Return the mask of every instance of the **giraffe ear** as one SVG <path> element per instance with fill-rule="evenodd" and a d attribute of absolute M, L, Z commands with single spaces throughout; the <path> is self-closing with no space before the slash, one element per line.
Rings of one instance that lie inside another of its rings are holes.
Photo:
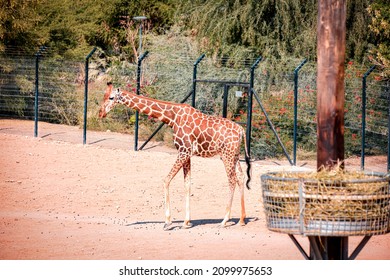
<path fill-rule="evenodd" d="M 107 87 L 106 89 L 104 98 L 106 99 L 110 96 L 112 91 L 112 87 L 113 87 L 111 82 L 109 82 L 108 84 L 107 82 Z"/>

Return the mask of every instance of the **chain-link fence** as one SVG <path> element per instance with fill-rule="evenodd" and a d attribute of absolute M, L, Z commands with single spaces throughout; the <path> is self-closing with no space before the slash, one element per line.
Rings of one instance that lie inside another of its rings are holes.
<path fill-rule="evenodd" d="M 99 120 L 97 114 L 107 82 L 112 80 L 114 85 L 132 91 L 136 90 L 137 82 L 137 65 L 129 63 L 120 58 L 108 58 L 98 49 L 89 60 L 87 109 L 85 106 L 85 59 L 74 61 L 67 61 L 56 59 L 44 53 L 39 55 L 23 53 L 8 50 L 0 55 L 0 117 L 5 117 L 33 119 L 37 116 L 40 121 L 82 126 L 86 108 L 87 129 L 120 131 L 132 133 L 134 129 L 135 112 L 123 106 L 117 106 L 107 119 Z M 302 160 L 316 155 L 316 64 L 310 61 L 302 65 L 302 59 L 280 61 L 271 59 L 263 59 L 254 71 L 253 91 L 256 97 L 253 102 L 251 153 L 253 158 L 269 158 L 288 156 Z M 379 68 L 367 74 L 371 66 L 356 66 L 352 63 L 348 63 L 346 68 L 345 83 L 345 148 L 347 156 L 364 154 L 386 155 L 388 151 L 389 101 L 390 83 L 381 78 Z M 196 77 L 196 108 L 208 114 L 223 115 L 245 126 L 247 117 L 250 75 L 250 69 L 257 57 L 252 57 L 239 61 L 233 61 L 227 58 L 221 59 L 205 57 L 197 64 Z M 157 99 L 175 102 L 180 102 L 194 91 L 194 63 L 200 58 L 189 49 L 181 48 L 174 52 L 163 52 L 152 49 L 142 63 L 141 93 Z M 140 115 L 140 139 L 147 139 L 160 124 Z M 170 129 L 164 129 L 155 136 L 159 140 L 170 142 Z M 38 90 L 38 116 L 35 115 L 35 97 Z M 191 104 L 191 97 L 184 102 Z M 363 76 L 366 80 L 365 88 L 363 84 Z M 293 71 L 301 65 L 300 71 Z"/>
<path fill-rule="evenodd" d="M 79 118 L 82 113 L 80 99 L 80 87 L 83 83 L 83 74 L 82 63 L 78 61 L 68 61 L 53 59 L 47 59 L 42 55 L 34 55 L 23 53 L 0 53 L 0 107 L 1 117 L 14 117 L 32 119 L 35 117 L 35 108 L 34 108 L 36 92 L 39 91 L 38 100 L 38 118 L 43 121 L 73 125 L 79 124 Z"/>

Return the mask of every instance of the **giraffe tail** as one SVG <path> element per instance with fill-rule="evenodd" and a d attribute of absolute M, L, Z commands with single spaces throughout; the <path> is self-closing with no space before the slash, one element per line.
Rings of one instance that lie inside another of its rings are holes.
<path fill-rule="evenodd" d="M 245 156 L 245 161 L 247 165 L 247 169 L 246 174 L 247 172 L 247 177 L 246 186 L 248 190 L 250 189 L 249 182 L 250 184 L 251 178 L 251 168 L 250 157 L 248 153 L 248 150 L 246 138 L 246 134 L 244 132 L 244 138 Z"/>

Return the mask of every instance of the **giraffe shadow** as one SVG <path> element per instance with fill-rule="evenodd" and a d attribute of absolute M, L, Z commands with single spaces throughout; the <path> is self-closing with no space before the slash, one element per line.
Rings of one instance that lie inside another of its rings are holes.
<path fill-rule="evenodd" d="M 199 220 L 191 220 L 192 226 L 192 228 L 197 226 L 219 224 L 222 222 L 222 219 L 203 219 Z M 130 227 L 132 226 L 136 227 L 137 226 L 147 225 L 160 224 L 164 225 L 165 223 L 161 221 L 144 221 L 140 222 L 136 222 L 125 225 Z M 180 228 L 182 227 L 184 220 L 175 220 L 170 227 L 171 231 L 173 229 Z M 230 223 L 234 222 L 234 223 L 238 222 L 238 219 L 232 219 L 231 218 Z"/>
<path fill-rule="evenodd" d="M 191 220 L 193 227 L 200 226 L 211 225 L 215 225 L 216 227 L 220 227 L 220 225 L 223 219 L 202 219 L 198 220 Z M 224 228 L 228 228 L 234 226 L 239 225 L 239 218 L 231 218 L 226 224 L 224 227 Z M 248 217 L 245 219 L 246 223 L 250 223 L 255 221 L 258 219 L 254 217 Z M 182 221 L 177 221 L 181 224 L 184 222 Z"/>
<path fill-rule="evenodd" d="M 219 227 L 222 221 L 222 219 L 200 219 L 196 220 L 191 220 L 192 227 L 189 228 L 193 228 L 201 226 L 214 225 L 215 227 Z M 125 225 L 131 227 L 143 226 L 152 224 L 159 224 L 164 225 L 164 222 L 160 221 L 145 221 L 141 222 L 136 222 L 128 224 Z M 172 230 L 181 229 L 183 224 L 184 220 L 177 220 L 172 222 L 172 224 L 169 228 L 170 232 Z M 233 218 L 229 220 L 230 221 L 226 224 L 225 228 L 235 226 L 239 224 L 239 219 L 237 218 Z M 247 223 L 253 222 L 257 220 L 258 219 L 253 217 L 249 217 L 245 219 Z"/>
<path fill-rule="evenodd" d="M 125 226 L 132 227 L 142 226 L 146 225 L 163 224 L 165 223 L 161 221 L 143 221 L 141 222 L 136 222 L 125 224 Z"/>

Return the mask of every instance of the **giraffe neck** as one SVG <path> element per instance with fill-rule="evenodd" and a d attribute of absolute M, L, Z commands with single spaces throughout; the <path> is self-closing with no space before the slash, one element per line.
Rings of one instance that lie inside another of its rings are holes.
<path fill-rule="evenodd" d="M 137 95 L 133 93 L 126 91 L 122 90 L 122 94 L 118 100 L 118 103 L 122 104 L 128 107 L 136 110 L 151 117 L 158 119 L 163 122 L 171 126 L 174 124 L 175 113 L 175 109 L 178 105 L 173 103 L 161 101 L 146 97 L 141 95 Z"/>

